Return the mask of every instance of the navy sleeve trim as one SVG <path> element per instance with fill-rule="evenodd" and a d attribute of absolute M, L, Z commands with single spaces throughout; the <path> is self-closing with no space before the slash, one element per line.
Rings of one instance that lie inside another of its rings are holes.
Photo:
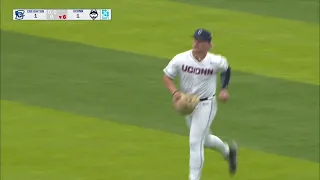
<path fill-rule="evenodd" d="M 221 79 L 221 85 L 223 89 L 227 88 L 228 87 L 231 76 L 231 68 L 229 65 L 226 71 L 221 73 L 220 75 Z"/>

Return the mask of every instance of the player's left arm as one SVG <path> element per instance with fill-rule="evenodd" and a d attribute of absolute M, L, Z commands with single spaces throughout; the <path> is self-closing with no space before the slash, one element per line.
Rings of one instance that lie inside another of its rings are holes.
<path fill-rule="evenodd" d="M 230 81 L 231 75 L 231 68 L 227 61 L 225 57 L 221 56 L 217 58 L 219 58 L 218 69 L 220 71 L 221 85 L 221 90 L 219 95 L 219 99 L 223 101 L 224 102 L 226 102 L 228 99 L 229 98 L 228 87 Z"/>
<path fill-rule="evenodd" d="M 220 56 L 218 69 L 220 73 L 221 87 L 221 89 L 227 89 L 231 78 L 231 67 L 227 61 L 226 57 Z"/>
<path fill-rule="evenodd" d="M 223 72 L 220 73 L 221 85 L 221 89 L 227 89 L 230 81 L 231 75 L 231 69 L 230 65 L 228 65 L 227 70 Z"/>

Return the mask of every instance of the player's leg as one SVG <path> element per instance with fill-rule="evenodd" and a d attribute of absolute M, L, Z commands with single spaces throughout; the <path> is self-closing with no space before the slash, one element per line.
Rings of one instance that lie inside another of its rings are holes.
<path fill-rule="evenodd" d="M 189 129 L 190 130 L 192 119 L 192 114 L 190 115 L 188 115 L 185 117 L 186 123 Z"/>
<path fill-rule="evenodd" d="M 209 100 L 209 101 L 200 102 L 199 104 L 195 110 L 190 117 L 191 117 L 191 121 L 189 121 L 190 125 L 189 143 L 190 145 L 190 170 L 189 179 L 192 180 L 200 180 L 201 173 L 204 162 L 204 144 L 206 135 L 208 134 L 209 128 L 211 126 L 212 118 L 211 119 L 213 113 L 214 114 L 217 112 L 211 107 L 214 105 L 214 101 Z M 187 119 L 187 124 L 188 122 L 188 117 Z"/>
<path fill-rule="evenodd" d="M 226 158 L 228 157 L 229 153 L 229 145 L 221 140 L 218 136 L 213 135 L 210 133 L 208 133 L 207 137 L 206 135 L 205 143 L 205 147 L 220 152 L 223 157 Z"/>
<path fill-rule="evenodd" d="M 236 172 L 237 168 L 237 153 L 238 149 L 236 144 L 235 143 L 229 144 L 224 142 L 218 137 L 212 134 L 213 133 L 209 130 L 206 136 L 205 141 L 205 147 L 209 148 L 213 150 L 218 150 L 222 155 L 229 163 L 229 170 L 232 175 Z M 217 103 L 212 103 L 216 106 L 212 106 L 213 110 L 211 111 L 217 111 Z M 214 119 L 216 114 L 217 113 L 213 113 L 211 118 L 213 122 Z"/>
<path fill-rule="evenodd" d="M 207 148 L 209 148 L 213 150 L 217 150 L 225 157 L 227 157 L 229 153 L 229 148 L 228 144 L 223 142 L 220 138 L 212 134 L 210 127 L 205 138 L 204 145 Z M 217 110 L 217 105 L 216 100 L 213 100 L 211 110 L 213 112 L 209 118 L 213 121 L 215 117 Z M 186 115 L 186 123 L 190 130 L 192 119 L 192 115 L 188 115 L 187 117 Z M 208 115 L 209 117 L 210 115 L 210 114 Z"/>
<path fill-rule="evenodd" d="M 209 130 L 206 136 L 205 141 L 205 147 L 208 148 L 213 149 L 211 150 L 216 150 L 221 153 L 224 158 L 228 157 L 229 153 L 229 148 L 228 144 L 224 142 L 218 137 L 212 134 L 212 133 L 209 127 Z M 217 112 L 217 102 L 214 98 L 213 100 L 212 111 Z M 216 113 L 212 113 L 210 117 L 212 120 L 213 123 Z"/>

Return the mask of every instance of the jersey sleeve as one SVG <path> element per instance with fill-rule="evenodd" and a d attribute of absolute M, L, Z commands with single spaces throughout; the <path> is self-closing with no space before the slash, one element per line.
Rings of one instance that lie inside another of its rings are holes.
<path fill-rule="evenodd" d="M 217 58 L 218 62 L 217 64 L 218 66 L 217 70 L 221 72 L 225 72 L 228 68 L 229 66 L 228 62 L 226 58 L 222 56 L 218 56 Z"/>
<path fill-rule="evenodd" d="M 179 70 L 178 67 L 178 61 L 177 57 L 174 57 L 163 70 L 163 71 L 165 74 L 167 76 L 173 79 L 176 77 L 179 72 L 177 71 Z"/>

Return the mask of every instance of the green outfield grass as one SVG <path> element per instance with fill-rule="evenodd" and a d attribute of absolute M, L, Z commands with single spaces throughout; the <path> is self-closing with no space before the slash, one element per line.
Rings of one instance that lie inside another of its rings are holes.
<path fill-rule="evenodd" d="M 273 77 L 279 77 L 290 80 L 315 84 L 319 84 L 319 52 L 319 25 L 308 23 L 237 12 L 210 8 L 167 1 L 156 1 L 142 0 L 136 1 L 124 0 L 119 3 L 115 0 L 106 4 L 104 1 L 82 1 L 81 6 L 104 6 L 112 7 L 114 20 L 109 22 L 20 22 L 12 21 L 11 9 L 17 6 L 13 3 L 8 4 L 4 12 L 6 12 L 2 25 L 4 29 L 38 36 L 83 43 L 105 48 L 108 48 L 164 58 L 171 58 L 176 53 L 191 48 L 191 36 L 195 28 L 203 27 L 211 30 L 215 33 L 213 40 L 216 45 L 214 52 L 224 54 L 233 65 L 233 69 Z M 38 1 L 19 2 L 19 6 L 38 7 L 48 6 L 48 2 Z M 55 1 L 50 7 L 64 8 L 63 7 L 74 7 L 73 1 L 64 1 L 60 4 Z"/>
<path fill-rule="evenodd" d="M 185 2 L 189 3 L 217 8 L 229 9 L 242 12 L 247 12 L 281 18 L 293 20 L 304 21 L 317 24 L 319 23 L 319 0 L 239 0 L 195 0 L 175 0 L 181 2 Z"/>
<path fill-rule="evenodd" d="M 318 12 L 314 8 L 320 5 L 314 1 L 293 1 L 289 4 L 286 0 L 262 2 L 242 0 L 246 5 L 233 1 L 194 1 L 186 0 L 172 1 L 164 0 L 156 1 L 144 0 L 134 1 L 128 0 L 107 2 L 100 0 L 91 2 L 83 1 L 60 0 L 49 2 L 35 0 L 29 1 L 15 1 L 3 0 L 1 15 L 1 176 L 4 180 L 93 180 L 157 179 L 180 180 L 187 179 L 188 171 L 188 132 L 183 118 L 172 111 L 170 103 L 170 96 L 162 84 L 162 71 L 171 57 L 177 53 L 191 48 L 191 36 L 195 28 L 202 27 L 213 30 L 216 47 L 212 52 L 221 53 L 227 57 L 233 70 L 230 88 L 231 98 L 228 104 L 219 104 L 219 110 L 212 129 L 218 135 L 227 140 L 236 139 L 240 145 L 240 168 L 235 180 L 319 180 L 319 27 L 315 17 Z M 90 7 L 113 8 L 113 20 L 109 22 L 31 22 L 12 21 L 12 8 L 63 8 Z M 207 151 L 203 179 L 229 179 L 227 165 L 217 153 Z M 286 4 L 286 12 L 280 9 Z"/>
<path fill-rule="evenodd" d="M 161 81 L 162 69 L 166 64 L 168 60 L 117 51 L 51 40 L 4 32 L 3 40 L 6 45 L 3 49 L 5 53 L 3 57 L 11 60 L 2 62 L 4 77 L 3 81 L 5 85 L 2 90 L 3 96 L 12 101 L 21 101 L 26 103 L 108 119 L 131 124 L 183 134 L 187 134 L 184 120 L 173 113 L 170 104 L 170 97 L 166 89 L 164 89 Z M 317 86 L 290 82 L 235 71 L 233 77 L 230 91 L 232 95 L 231 102 L 227 105 L 221 104 L 214 130 L 219 134 L 229 138 L 235 138 L 247 147 L 318 161 L 319 155 L 319 148 L 315 145 L 319 142 L 317 130 L 319 125 L 317 110 L 319 104 L 317 98 L 309 98 L 310 94 L 317 94 L 318 90 Z M 16 55 L 15 44 L 19 44 L 24 48 Z M 143 111 L 138 110 L 142 107 Z"/>
<path fill-rule="evenodd" d="M 157 180 L 170 179 L 181 180 L 186 179 L 188 172 L 186 168 L 188 163 L 188 138 L 183 136 L 116 123 L 103 119 L 99 119 L 72 114 L 54 110 L 30 106 L 6 101 L 2 101 L 3 112 L 2 117 L 2 124 L 5 128 L 2 132 L 3 141 L 2 146 L 2 179 L 11 180 L 80 180 L 131 179 L 152 179 Z M 239 172 L 236 179 L 241 180 L 256 180 L 285 179 L 296 180 L 307 179 L 314 180 L 318 179 L 318 164 L 292 158 L 288 158 L 266 153 L 258 152 L 243 148 L 241 151 Z M 204 180 L 215 179 L 226 180 L 230 179 L 227 174 L 227 165 L 217 153 L 206 151 L 206 164 L 203 177 Z M 258 159 L 262 158 L 265 162 Z"/>

